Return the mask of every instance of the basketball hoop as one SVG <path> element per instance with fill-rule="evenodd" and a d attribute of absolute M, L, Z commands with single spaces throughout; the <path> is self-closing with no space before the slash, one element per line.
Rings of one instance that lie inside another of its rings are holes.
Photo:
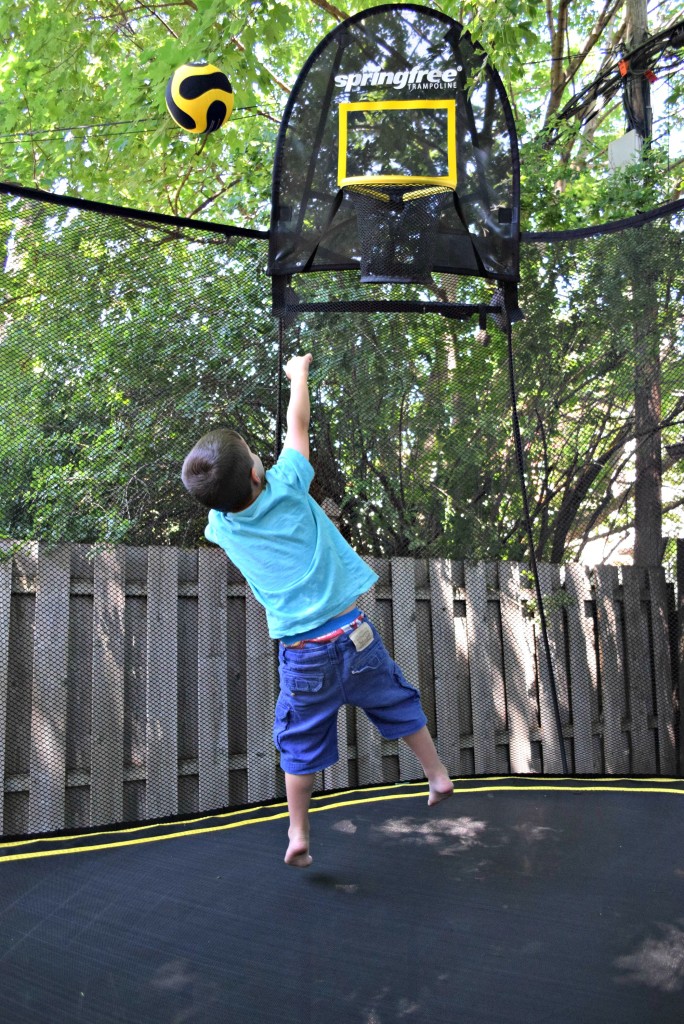
<path fill-rule="evenodd" d="M 405 184 L 369 184 L 354 183 L 345 187 L 355 208 L 360 251 L 362 283 L 430 283 L 436 239 L 441 212 L 453 194 L 453 189 L 443 185 Z"/>
<path fill-rule="evenodd" d="M 354 15 L 333 29 L 310 56 L 293 86 L 278 135 L 274 164 L 267 273 L 273 277 L 274 310 L 289 310 L 285 295 L 294 274 L 361 270 L 361 282 L 397 282 L 397 288 L 374 288 L 373 302 L 396 301 L 399 289 L 418 282 L 421 303 L 430 301 L 426 285 L 436 273 L 512 281 L 519 280 L 520 169 L 515 119 L 499 75 L 461 24 L 426 5 L 385 3 Z"/>

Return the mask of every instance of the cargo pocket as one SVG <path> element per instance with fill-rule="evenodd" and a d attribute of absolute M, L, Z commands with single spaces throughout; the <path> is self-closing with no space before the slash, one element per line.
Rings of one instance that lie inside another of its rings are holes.
<path fill-rule="evenodd" d="M 276 703 L 273 731 L 273 741 L 278 752 L 283 753 L 281 744 L 282 738 L 286 732 L 291 720 L 292 710 L 290 705 L 286 698 L 281 694 Z"/>
<path fill-rule="evenodd" d="M 395 663 L 394 671 L 393 673 L 395 682 L 402 688 L 414 694 L 420 695 L 418 687 L 407 680 L 399 667 Z"/>

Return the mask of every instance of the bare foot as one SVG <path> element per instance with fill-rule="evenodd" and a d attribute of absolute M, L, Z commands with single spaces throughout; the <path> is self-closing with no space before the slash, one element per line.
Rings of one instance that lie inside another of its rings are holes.
<path fill-rule="evenodd" d="M 447 799 L 453 795 L 453 784 L 447 775 L 441 775 L 429 781 L 429 791 L 428 806 L 432 806 Z"/>
<path fill-rule="evenodd" d="M 301 868 L 305 868 L 310 866 L 313 859 L 309 852 L 309 841 L 307 836 L 290 836 L 290 842 L 284 858 L 285 863 L 289 865 Z"/>

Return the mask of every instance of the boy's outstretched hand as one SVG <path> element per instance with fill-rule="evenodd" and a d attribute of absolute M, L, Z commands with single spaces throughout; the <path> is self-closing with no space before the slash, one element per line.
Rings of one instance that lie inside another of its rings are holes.
<path fill-rule="evenodd" d="M 285 367 L 285 372 L 291 383 L 291 390 L 287 413 L 287 430 L 283 447 L 297 449 L 308 461 L 309 455 L 309 439 L 308 434 L 310 418 L 310 403 L 308 387 L 308 371 L 313 358 L 310 352 L 304 355 L 291 356 Z"/>
<path fill-rule="evenodd" d="M 313 357 L 311 353 L 301 355 L 296 355 L 291 357 L 285 366 L 285 374 L 289 380 L 293 380 L 293 378 L 302 374 L 308 378 L 308 373 Z"/>

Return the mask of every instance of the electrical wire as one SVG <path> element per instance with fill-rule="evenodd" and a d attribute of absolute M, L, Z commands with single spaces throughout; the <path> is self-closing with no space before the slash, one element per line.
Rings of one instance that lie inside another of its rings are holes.
<path fill-rule="evenodd" d="M 144 121 L 159 120 L 155 117 L 149 117 L 130 120 L 122 120 L 110 122 L 101 122 L 90 124 L 83 124 L 68 126 L 32 129 L 23 131 L 4 133 L 0 133 L 0 140 L 6 138 L 19 138 L 25 136 L 32 137 L 39 134 L 64 133 L 72 131 L 89 130 L 93 128 L 102 128 L 117 127 L 121 125 L 136 124 Z"/>
<path fill-rule="evenodd" d="M 132 125 L 147 122 L 155 122 L 159 124 L 164 119 L 160 116 L 155 115 L 150 117 L 125 120 L 120 120 L 109 122 L 96 122 L 89 124 L 82 124 L 70 126 L 61 126 L 40 128 L 4 133 L 0 133 L 0 145 L 4 139 L 11 141 L 20 140 L 25 137 L 32 138 L 42 135 L 55 135 L 78 131 L 90 132 L 92 129 L 116 127 L 124 125 Z M 237 118 L 233 115 L 232 120 L 240 120 L 250 116 L 258 116 L 258 111 L 263 108 L 275 107 L 274 104 L 263 103 L 234 108 L 236 112 L 254 110 L 257 114 L 247 114 Z M 138 131 L 143 132 L 150 130 L 145 128 Z M 73 136 L 80 139 L 86 136 Z"/>
<path fill-rule="evenodd" d="M 32 140 L 38 145 L 43 145 L 47 143 L 58 143 L 63 144 L 68 141 L 77 140 L 84 140 L 100 138 L 108 139 L 123 136 L 127 136 L 141 134 L 147 134 L 148 129 L 138 129 L 124 132 L 85 133 L 80 135 L 73 135 L 71 140 L 66 140 L 54 137 L 50 138 L 39 138 Z M 0 146 L 16 146 L 20 143 L 13 139 L 7 139 L 4 141 L 0 141 Z"/>

